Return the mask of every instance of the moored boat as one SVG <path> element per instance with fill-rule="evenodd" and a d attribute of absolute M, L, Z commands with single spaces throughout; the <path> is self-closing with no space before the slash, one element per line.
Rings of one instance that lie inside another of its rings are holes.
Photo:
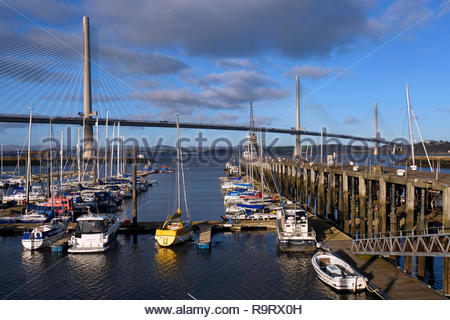
<path fill-rule="evenodd" d="M 68 253 L 89 253 L 102 252 L 108 250 L 115 239 L 115 237 L 120 225 L 120 221 L 112 214 L 96 215 L 87 214 L 82 216 L 77 219 L 77 225 L 74 234 L 70 239 Z"/>
<path fill-rule="evenodd" d="M 167 247 L 190 240 L 192 237 L 192 228 L 190 215 L 187 201 L 185 181 L 182 155 L 180 146 L 177 142 L 177 181 L 176 185 L 177 191 L 176 195 L 177 211 L 169 217 L 167 218 L 162 227 L 157 229 L 155 234 L 155 238 L 160 247 Z M 186 220 L 182 221 L 181 198 L 181 183 L 183 187 L 184 203 L 186 211 Z M 179 127 L 178 114 L 176 115 L 177 133 L 177 141 L 179 141 Z"/>
<path fill-rule="evenodd" d="M 278 244 L 281 251 L 285 251 L 310 252 L 316 250 L 316 236 L 314 231 L 309 224 L 307 214 L 304 209 L 288 209 L 282 208 L 277 211 L 277 232 Z"/>
<path fill-rule="evenodd" d="M 35 228 L 29 232 L 25 232 L 22 238 L 22 244 L 26 249 L 33 250 L 44 248 L 49 246 L 64 236 L 66 232 L 68 224 L 58 219 L 53 219 L 51 224 L 46 224 Z"/>
<path fill-rule="evenodd" d="M 367 285 L 367 279 L 359 273 L 347 263 L 338 257 L 330 253 L 319 252 L 312 257 L 312 265 L 320 280 L 339 291 L 348 291 L 357 292 L 365 289 Z"/>

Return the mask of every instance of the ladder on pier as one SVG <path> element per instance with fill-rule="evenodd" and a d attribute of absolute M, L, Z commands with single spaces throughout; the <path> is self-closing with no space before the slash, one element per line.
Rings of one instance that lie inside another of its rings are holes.
<path fill-rule="evenodd" d="M 400 231 L 395 234 L 388 233 L 373 237 L 368 238 L 354 239 L 352 242 L 351 250 L 353 254 L 371 255 L 425 256 L 450 257 L 450 229 L 438 228 L 430 228 L 420 232 L 414 230 L 410 231 Z"/>

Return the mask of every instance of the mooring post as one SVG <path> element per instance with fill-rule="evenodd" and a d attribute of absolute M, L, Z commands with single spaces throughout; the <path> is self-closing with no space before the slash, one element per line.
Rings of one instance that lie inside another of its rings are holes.
<path fill-rule="evenodd" d="M 450 229 L 450 187 L 446 187 L 443 191 L 443 227 L 446 228 L 445 232 L 450 232 L 449 227 Z M 443 261 L 443 292 L 448 295 L 450 292 L 450 258 L 444 256 Z"/>
<path fill-rule="evenodd" d="M 421 188 L 420 209 L 420 216 L 418 220 L 418 231 L 422 234 L 425 228 L 425 189 Z M 425 257 L 421 256 L 417 256 L 417 275 L 420 279 L 425 277 Z"/>
<path fill-rule="evenodd" d="M 343 210 L 343 179 L 342 175 L 340 175 L 338 176 L 339 182 L 338 201 L 338 223 L 342 229 L 344 227 Z"/>
<path fill-rule="evenodd" d="M 132 166 L 132 172 L 133 170 L 132 177 L 132 197 L 133 195 L 132 204 L 132 212 L 133 218 L 132 216 L 133 222 L 132 220 L 133 226 L 135 229 L 137 226 L 137 189 L 136 182 L 137 184 L 136 173 L 136 164 L 133 163 Z"/>
<path fill-rule="evenodd" d="M 366 229 L 367 207 L 367 191 L 366 186 L 365 179 L 361 174 L 359 177 L 359 210 L 360 226 L 359 231 L 360 229 L 360 237 L 365 236 L 366 234 Z"/>
<path fill-rule="evenodd" d="M 317 214 L 316 209 L 316 195 L 315 197 L 316 189 L 316 176 L 315 178 L 316 173 L 314 168 L 311 168 L 310 175 L 310 208 L 311 206 L 314 211 L 314 214 Z"/>
<path fill-rule="evenodd" d="M 350 203 L 351 211 L 351 232 L 352 236 L 355 236 L 356 232 L 356 208 L 355 189 L 355 177 L 351 177 L 351 199 Z"/>
<path fill-rule="evenodd" d="M 414 186 L 412 182 L 408 182 L 406 186 L 406 231 L 411 233 L 414 227 L 415 201 L 415 190 Z M 404 268 L 406 272 L 411 273 L 413 269 L 412 264 L 412 256 L 405 256 L 404 263 Z"/>
<path fill-rule="evenodd" d="M 379 196 L 378 200 L 379 200 L 378 206 L 379 212 L 379 219 L 380 229 L 379 231 L 384 234 L 387 230 L 386 220 L 387 208 L 387 188 L 386 181 L 382 178 L 380 179 L 379 180 Z"/>

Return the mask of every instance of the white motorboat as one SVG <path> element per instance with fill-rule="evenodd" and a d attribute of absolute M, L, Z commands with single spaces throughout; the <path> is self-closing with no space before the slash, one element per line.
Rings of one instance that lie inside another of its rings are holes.
<path fill-rule="evenodd" d="M 338 291 L 350 291 L 357 292 L 365 289 L 367 285 L 367 279 L 359 273 L 347 263 L 333 254 L 327 253 L 321 253 L 319 252 L 312 257 L 312 265 L 320 280 L 321 280 Z"/>
<path fill-rule="evenodd" d="M 120 222 L 113 214 L 95 215 L 88 214 L 82 216 L 77 219 L 77 226 L 74 234 L 70 239 L 68 253 L 87 253 L 102 252 L 108 250 L 115 239 L 116 233 L 120 226 Z"/>
<path fill-rule="evenodd" d="M 282 208 L 277 211 L 277 230 L 278 244 L 281 251 L 298 251 L 303 252 L 308 251 L 310 252 L 316 250 L 316 236 L 314 230 L 310 227 L 306 211 L 302 209 L 286 209 Z"/>
<path fill-rule="evenodd" d="M 40 249 L 49 246 L 54 243 L 65 235 L 67 228 L 67 224 L 58 219 L 53 219 L 51 224 L 42 225 L 35 228 L 30 232 L 25 232 L 22 238 L 22 243 L 25 248 L 31 250 Z"/>

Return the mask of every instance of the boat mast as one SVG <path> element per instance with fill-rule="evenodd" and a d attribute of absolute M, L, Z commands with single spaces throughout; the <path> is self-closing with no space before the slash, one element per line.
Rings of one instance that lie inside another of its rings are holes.
<path fill-rule="evenodd" d="M 53 136 L 52 123 L 52 119 L 50 119 L 50 153 L 49 151 L 50 157 L 50 187 L 49 185 L 50 190 L 51 204 L 52 212 L 54 207 L 53 190 L 52 184 L 53 182 L 53 154 L 52 156 L 53 150 Z"/>
<path fill-rule="evenodd" d="M 411 169 L 414 170 L 416 169 L 415 162 L 414 146 L 413 137 L 412 127 L 411 112 L 410 102 L 409 91 L 408 85 L 406 85 L 406 89 L 407 101 L 408 109 L 409 127 L 409 131 L 411 148 L 412 156 L 412 164 Z"/>
<path fill-rule="evenodd" d="M 184 171 L 184 167 L 182 155 L 181 145 L 179 145 L 178 144 L 177 149 L 179 149 L 179 157 L 181 169 L 181 173 L 183 188 L 184 201 L 185 205 L 187 222 L 190 223 L 191 223 L 191 219 L 190 212 L 188 207 L 186 189 Z M 178 126 L 177 130 L 178 142 L 179 140 L 179 133 L 178 114 L 177 116 L 177 122 Z"/>
<path fill-rule="evenodd" d="M 60 132 L 60 140 L 61 138 L 60 147 L 60 194 L 61 198 L 63 194 L 63 145 L 64 139 L 63 141 L 64 136 L 64 132 L 62 129 Z"/>
<path fill-rule="evenodd" d="M 120 122 L 118 122 L 117 129 L 117 136 L 118 140 L 117 151 L 117 175 L 119 178 L 120 174 L 120 143 L 121 145 L 120 136 Z"/>
<path fill-rule="evenodd" d="M 26 213 L 28 213 L 28 209 L 27 209 L 29 201 L 29 189 L 30 185 L 31 165 L 31 137 L 32 117 L 32 111 L 30 108 L 30 116 L 28 132 L 28 148 L 27 161 L 26 180 Z"/>
<path fill-rule="evenodd" d="M 106 115 L 105 132 L 105 174 L 104 179 L 105 177 L 105 182 L 106 182 L 108 170 L 108 121 L 109 111 L 108 109 Z"/>
<path fill-rule="evenodd" d="M 110 172 L 110 177 L 114 176 L 113 175 L 114 153 L 114 148 L 115 130 L 115 122 L 113 125 L 112 137 L 111 150 L 111 155 Z"/>
<path fill-rule="evenodd" d="M 77 158 L 78 177 L 78 182 L 81 183 L 81 158 L 80 154 L 81 150 L 80 146 L 80 126 L 78 126 L 78 139 L 76 148 Z"/>
<path fill-rule="evenodd" d="M 18 169 L 17 168 L 18 172 L 17 175 L 20 179 L 20 157 L 19 150 L 17 147 L 16 151 L 17 155 L 17 167 Z"/>
<path fill-rule="evenodd" d="M 95 139 L 97 140 L 96 142 L 97 148 L 96 153 L 96 157 L 95 157 L 97 164 L 97 176 L 93 178 L 99 180 L 98 179 L 100 176 L 100 154 L 99 150 L 100 144 L 100 140 L 98 140 L 99 135 L 98 134 L 98 116 L 97 119 L 95 122 L 95 131 L 96 135 Z M 98 182 L 93 182 L 96 183 Z"/>
<path fill-rule="evenodd" d="M 260 133 L 260 148 L 259 163 L 261 174 L 261 196 L 263 206 L 264 204 L 264 179 L 263 164 L 262 166 L 263 160 L 262 162 L 263 154 L 262 137 L 262 133 Z"/>
<path fill-rule="evenodd" d="M 177 134 L 176 148 L 177 152 L 177 197 L 177 201 L 178 209 L 181 209 L 181 205 L 180 188 L 180 162 L 179 139 L 179 123 L 178 114 L 176 114 L 176 118 Z"/>
<path fill-rule="evenodd" d="M 1 172 L 2 176 L 4 172 L 3 169 L 3 144 L 1 144 Z"/>

